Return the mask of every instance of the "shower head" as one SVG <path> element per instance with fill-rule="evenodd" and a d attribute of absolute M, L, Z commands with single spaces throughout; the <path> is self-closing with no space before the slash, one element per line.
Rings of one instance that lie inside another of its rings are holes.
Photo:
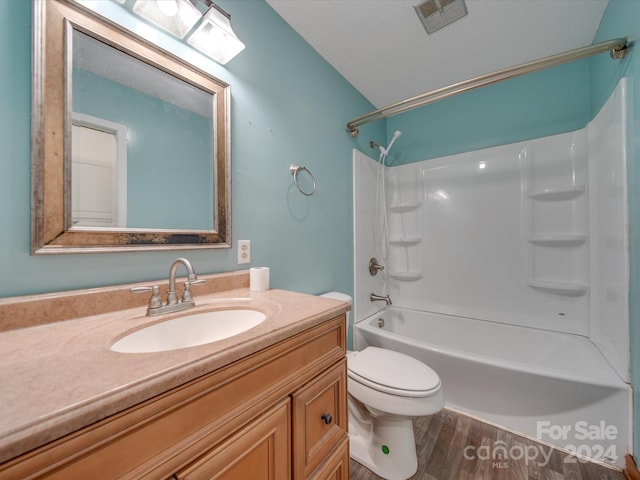
<path fill-rule="evenodd" d="M 392 138 L 386 149 L 383 149 L 381 146 L 380 148 L 384 155 L 388 155 L 389 152 L 392 146 L 396 140 L 402 133 L 401 131 L 397 130 L 394 133 Z"/>

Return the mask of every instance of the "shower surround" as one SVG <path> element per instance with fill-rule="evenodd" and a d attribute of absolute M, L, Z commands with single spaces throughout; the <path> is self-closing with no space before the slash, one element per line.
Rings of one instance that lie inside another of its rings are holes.
<path fill-rule="evenodd" d="M 626 83 L 623 79 L 599 114 L 582 130 L 394 167 L 385 167 L 388 232 L 388 249 L 374 246 L 374 228 L 381 229 L 375 217 L 377 162 L 354 151 L 355 284 L 354 339 L 356 350 L 372 344 L 406 352 L 429 363 L 441 376 L 448 405 L 531 436 L 605 462 L 623 465 L 623 455 L 631 451 L 631 390 L 629 384 L 628 269 L 626 178 Z M 387 310 L 369 301 L 369 293 L 390 294 L 394 307 Z M 368 271 L 369 258 L 383 255 L 378 261 L 386 268 L 373 278 Z M 544 428 L 570 426 L 563 436 Z M 578 434 L 586 424 L 593 439 Z M 385 318 L 385 328 L 378 328 L 378 317 Z M 605 439 L 602 426 L 611 427 Z"/>

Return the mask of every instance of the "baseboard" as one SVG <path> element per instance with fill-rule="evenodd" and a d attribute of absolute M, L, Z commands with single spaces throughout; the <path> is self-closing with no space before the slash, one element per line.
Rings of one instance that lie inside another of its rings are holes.
<path fill-rule="evenodd" d="M 626 480 L 640 480 L 640 472 L 637 467 L 632 455 L 628 454 L 625 457 L 625 467 L 623 471 Z"/>

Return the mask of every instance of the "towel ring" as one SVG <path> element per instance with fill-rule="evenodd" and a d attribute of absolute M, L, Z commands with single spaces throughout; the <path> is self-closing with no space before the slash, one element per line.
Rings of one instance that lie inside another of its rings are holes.
<path fill-rule="evenodd" d="M 316 190 L 316 182 L 315 178 L 311 172 L 304 166 L 300 166 L 292 164 L 290 167 L 290 172 L 293 177 L 295 185 L 300 192 L 301 193 L 306 196 L 310 196 L 314 194 Z M 311 178 L 313 183 L 313 186 L 311 192 L 307 192 L 302 189 L 298 182 L 297 175 L 302 171 L 306 171 Z"/>

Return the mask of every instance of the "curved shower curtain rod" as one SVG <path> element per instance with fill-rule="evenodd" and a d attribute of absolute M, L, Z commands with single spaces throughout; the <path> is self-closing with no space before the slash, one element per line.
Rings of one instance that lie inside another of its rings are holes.
<path fill-rule="evenodd" d="M 625 57 L 630 47 L 628 39 L 623 37 L 591 45 L 518 65 L 467 80 L 434 90 L 396 103 L 351 120 L 347 124 L 347 131 L 355 138 L 359 132 L 358 127 L 363 125 L 419 107 L 442 100 L 449 97 L 475 89 L 529 73 L 608 51 L 613 59 L 621 59 Z"/>

